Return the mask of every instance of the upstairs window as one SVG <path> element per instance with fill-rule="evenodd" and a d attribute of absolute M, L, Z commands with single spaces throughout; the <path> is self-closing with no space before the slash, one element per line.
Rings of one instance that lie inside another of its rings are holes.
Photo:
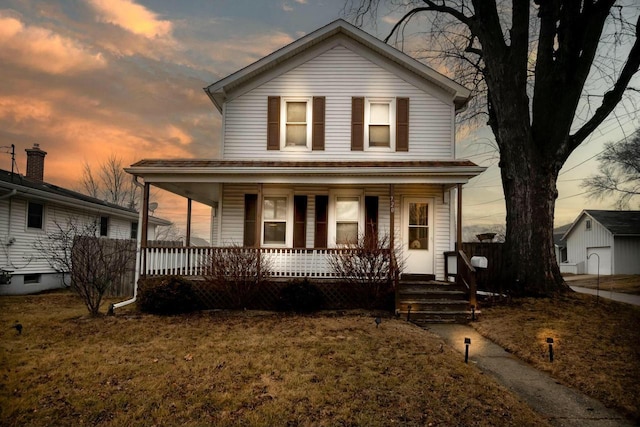
<path fill-rule="evenodd" d="M 376 98 L 352 97 L 351 126 L 351 151 L 392 151 L 405 152 L 409 151 L 409 98 Z"/>
<path fill-rule="evenodd" d="M 592 223 L 590 219 L 587 219 L 585 222 L 585 229 L 587 230 L 591 230 L 592 228 Z"/>
<path fill-rule="evenodd" d="M 269 96 L 267 106 L 267 150 L 286 150 L 297 151 L 324 150 L 325 130 L 325 97 L 320 96 L 308 97 L 289 97 Z"/>
<path fill-rule="evenodd" d="M 285 148 L 295 147 L 300 148 L 308 148 L 308 141 L 310 141 L 310 109 L 308 100 L 284 100 L 284 118 L 285 128 L 283 146 Z"/>
<path fill-rule="evenodd" d="M 138 222 L 133 222 L 131 223 L 130 238 L 133 239 L 137 239 L 138 226 Z"/>
<path fill-rule="evenodd" d="M 43 229 L 44 205 L 40 203 L 32 202 L 28 202 L 27 225 L 28 228 L 37 229 Z"/>
<path fill-rule="evenodd" d="M 392 110 L 390 101 L 368 101 L 365 115 L 368 119 L 368 123 L 367 127 L 368 133 L 368 147 L 371 148 L 375 147 L 390 148 L 392 143 L 391 139 L 391 116 Z"/>

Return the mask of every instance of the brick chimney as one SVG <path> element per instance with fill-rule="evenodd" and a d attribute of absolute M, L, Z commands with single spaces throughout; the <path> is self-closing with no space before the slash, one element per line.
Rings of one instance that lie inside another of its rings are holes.
<path fill-rule="evenodd" d="M 35 143 L 32 149 L 25 149 L 27 156 L 27 164 L 26 177 L 33 180 L 38 181 L 43 181 L 44 173 L 44 160 L 47 153 L 39 148 L 39 144 Z"/>

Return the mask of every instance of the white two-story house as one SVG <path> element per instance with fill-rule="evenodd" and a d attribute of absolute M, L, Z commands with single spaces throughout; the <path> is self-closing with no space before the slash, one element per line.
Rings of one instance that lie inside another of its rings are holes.
<path fill-rule="evenodd" d="M 459 228 L 461 186 L 485 170 L 470 161 L 456 158 L 455 141 L 455 115 L 466 107 L 471 91 L 343 20 L 334 21 L 204 89 L 222 118 L 220 158 L 187 160 L 155 159 L 141 160 L 125 170 L 145 181 L 146 187 L 155 186 L 212 207 L 211 241 L 213 246 L 239 245 L 257 248 L 271 255 L 277 276 L 328 277 L 327 265 L 321 261 L 322 252 L 371 233 L 389 236 L 393 244 L 401 247 L 406 264 L 404 272 L 445 278 L 445 252 L 455 249 Z M 188 259 L 198 259 L 195 247 L 191 257 L 176 261 L 176 247 L 169 255 L 158 248 L 147 248 L 142 274 L 157 274 L 173 264 L 189 274 Z"/>

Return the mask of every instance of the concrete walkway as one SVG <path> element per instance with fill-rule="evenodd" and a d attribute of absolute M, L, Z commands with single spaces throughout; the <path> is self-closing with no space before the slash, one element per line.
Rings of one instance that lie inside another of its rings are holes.
<path fill-rule="evenodd" d="M 629 294 L 614 292 L 600 288 L 598 295 L 603 298 L 610 299 L 616 301 L 640 306 L 640 295 Z M 576 286 L 570 285 L 570 288 L 575 291 L 581 293 L 593 295 L 596 295 L 596 289 L 587 288 Z"/>
<path fill-rule="evenodd" d="M 625 418 L 613 410 L 605 408 L 601 403 L 574 390 L 559 384 L 547 374 L 524 363 L 497 345 L 482 336 L 468 325 L 443 324 L 434 324 L 424 328 L 442 337 L 447 343 L 460 352 L 463 361 L 465 352 L 464 338 L 471 338 L 469 350 L 469 362 L 475 365 L 482 371 L 491 376 L 551 422 L 554 426 L 583 427 L 598 427 L 629 426 L 633 425 Z"/>

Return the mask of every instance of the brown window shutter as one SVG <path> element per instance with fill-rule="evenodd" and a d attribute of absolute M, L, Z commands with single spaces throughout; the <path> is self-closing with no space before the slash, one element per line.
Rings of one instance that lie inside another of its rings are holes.
<path fill-rule="evenodd" d="M 409 151 L 409 98 L 397 98 L 396 103 L 396 151 L 406 152 Z"/>
<path fill-rule="evenodd" d="M 279 150 L 280 146 L 280 97 L 274 96 L 268 96 L 268 106 L 267 119 L 268 123 L 267 136 L 267 150 Z"/>
<path fill-rule="evenodd" d="M 364 97 L 352 97 L 352 104 L 351 137 L 351 151 L 363 151 L 364 147 Z"/>
<path fill-rule="evenodd" d="M 253 247 L 256 242 L 256 231 L 257 209 L 257 194 L 245 194 L 244 215 L 244 228 L 243 247 Z"/>
<path fill-rule="evenodd" d="M 327 248 L 328 224 L 328 196 L 324 195 L 315 195 L 315 229 L 314 248 Z"/>
<path fill-rule="evenodd" d="M 312 150 L 324 150 L 325 142 L 325 97 L 313 97 L 312 114 L 313 127 L 312 130 Z"/>
<path fill-rule="evenodd" d="M 293 248 L 306 248 L 306 226 L 307 204 L 307 196 L 303 195 L 294 195 L 294 219 L 293 242 Z"/>
<path fill-rule="evenodd" d="M 377 240 L 378 234 L 378 220 L 379 200 L 378 196 L 365 196 L 365 239 L 367 242 L 372 241 L 369 239 Z"/>

